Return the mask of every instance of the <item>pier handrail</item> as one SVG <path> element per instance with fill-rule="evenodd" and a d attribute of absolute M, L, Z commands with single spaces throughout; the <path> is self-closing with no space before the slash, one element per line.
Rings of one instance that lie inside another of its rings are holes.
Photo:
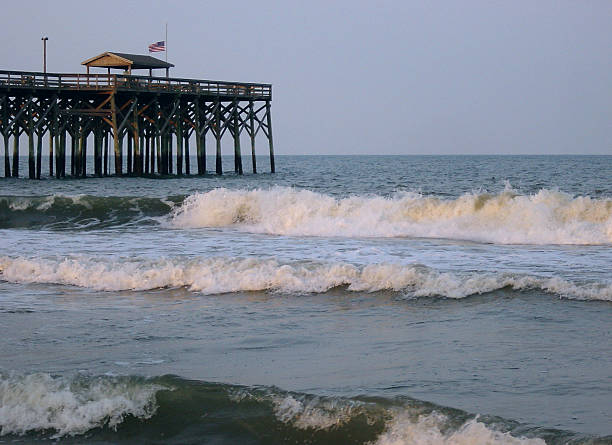
<path fill-rule="evenodd" d="M 85 91 L 90 90 L 144 91 L 201 94 L 211 96 L 224 96 L 271 100 L 271 84 L 205 80 L 184 78 L 174 78 L 110 74 L 53 73 L 49 73 L 22 71 L 10 71 L 0 70 L 0 88 L 7 87 L 12 88 L 61 89 Z"/>

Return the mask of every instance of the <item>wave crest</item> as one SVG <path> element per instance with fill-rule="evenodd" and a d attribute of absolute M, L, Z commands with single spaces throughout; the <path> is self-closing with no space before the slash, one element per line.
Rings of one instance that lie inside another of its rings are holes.
<path fill-rule="evenodd" d="M 407 192 L 395 194 L 391 197 L 373 196 L 357 196 L 340 199 L 306 190 L 280 187 L 267 190 L 230 190 L 222 188 L 189 196 L 171 215 L 171 225 L 184 228 L 236 226 L 247 231 L 271 234 L 301 236 L 396 237 L 419 237 L 456 239 L 507 244 L 607 244 L 612 242 L 612 200 L 575 197 L 558 191 L 542 190 L 534 195 L 519 195 L 509 187 L 497 195 L 472 193 L 449 200 Z"/>
<path fill-rule="evenodd" d="M 366 292 L 391 291 L 400 292 L 409 297 L 444 297 L 457 299 L 507 288 L 519 291 L 533 289 L 571 299 L 612 301 L 612 283 L 574 283 L 558 277 L 544 277 L 507 273 L 459 273 L 443 272 L 418 264 L 405 265 L 384 263 L 359 266 L 347 263 L 302 262 L 282 263 L 274 259 L 234 258 L 215 257 L 193 260 L 180 259 L 148 260 L 102 260 L 86 257 L 51 259 L 39 259 L 0 257 L 0 279 L 13 282 L 66 284 L 107 291 L 132 290 L 145 290 L 169 287 L 186 287 L 192 291 L 204 294 L 216 294 L 251 291 L 276 291 L 295 294 L 327 292 L 331 289 L 342 286 L 349 292 Z"/>
<path fill-rule="evenodd" d="M 90 379 L 83 377 L 70 378 L 56 377 L 43 373 L 25 375 L 16 374 L 6 375 L 0 374 L 0 436 L 11 434 L 21 435 L 32 430 L 55 430 L 55 437 L 81 434 L 94 428 L 106 426 L 115 429 L 127 415 L 146 420 L 152 417 L 156 409 L 155 395 L 163 386 L 130 378 L 101 377 Z"/>

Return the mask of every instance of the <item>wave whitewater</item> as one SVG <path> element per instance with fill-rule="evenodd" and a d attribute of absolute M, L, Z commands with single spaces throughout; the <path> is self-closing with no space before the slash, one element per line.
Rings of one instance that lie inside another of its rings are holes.
<path fill-rule="evenodd" d="M 445 199 L 408 192 L 396 194 L 390 197 L 374 196 L 358 196 L 339 198 L 306 190 L 278 187 L 267 190 L 231 190 L 221 188 L 187 197 L 181 205 L 172 212 L 171 225 L 184 228 L 236 226 L 244 230 L 269 234 L 301 236 L 380 237 L 410 237 L 443 238 L 507 244 L 608 244 L 612 242 L 612 200 L 586 197 L 573 197 L 563 192 L 543 190 L 533 195 L 520 195 L 508 186 L 506 190 L 496 195 L 484 193 L 465 194 L 455 199 Z"/>
<path fill-rule="evenodd" d="M 0 257 L 0 279 L 11 282 L 24 283 L 48 283 L 78 286 L 102 291 L 139 290 L 185 287 L 194 292 L 205 294 L 217 294 L 252 291 L 272 291 L 295 294 L 322 293 L 338 287 L 343 287 L 350 292 L 366 292 L 393 291 L 398 292 L 409 298 L 418 297 L 441 297 L 459 299 L 472 295 L 488 293 L 505 288 L 521 291 L 526 290 L 537 290 L 569 299 L 612 301 L 612 283 L 595 283 L 579 284 L 556 277 L 545 277 L 508 273 L 459 273 L 443 272 L 418 264 L 405 265 L 384 263 L 359 266 L 347 263 L 304 262 L 282 263 L 274 259 L 216 257 L 199 259 L 165 259 L 156 261 L 143 259 L 104 260 L 82 256 L 74 257 L 43 259 Z"/>
<path fill-rule="evenodd" d="M 213 443 L 281 443 L 398 445 L 409 444 L 447 445 L 479 444 L 502 445 L 536 445 L 570 443 L 603 443 L 610 438 L 593 438 L 565 431 L 531 427 L 497 417 L 479 416 L 405 397 L 388 398 L 359 396 L 353 398 L 325 397 L 265 387 L 249 387 L 187 380 L 174 376 L 148 378 L 133 376 L 54 376 L 43 373 L 28 374 L 0 373 L 0 436 L 12 439 L 44 442 L 49 439 L 69 440 L 87 434 L 87 443 L 157 443 L 162 432 L 164 440 L 183 443 L 201 443 L 203 438 Z"/>

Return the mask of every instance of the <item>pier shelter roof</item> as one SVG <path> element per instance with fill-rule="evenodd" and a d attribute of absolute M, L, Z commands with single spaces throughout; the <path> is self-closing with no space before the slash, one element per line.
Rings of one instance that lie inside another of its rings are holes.
<path fill-rule="evenodd" d="M 126 71 L 131 74 L 131 71 L 135 69 L 148 69 L 151 75 L 152 69 L 166 69 L 166 74 L 168 74 L 168 69 L 175 66 L 169 63 L 147 55 L 143 55 L 114 52 L 105 52 L 99 55 L 83 61 L 81 64 L 87 67 L 87 73 L 91 67 L 107 68 L 110 73 L 110 69 L 121 69 Z"/>

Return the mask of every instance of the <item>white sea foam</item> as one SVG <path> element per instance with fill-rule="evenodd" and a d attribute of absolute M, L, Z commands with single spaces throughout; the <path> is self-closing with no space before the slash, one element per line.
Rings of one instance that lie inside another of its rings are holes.
<path fill-rule="evenodd" d="M 93 428 L 105 426 L 115 428 L 129 415 L 143 419 L 150 418 L 156 411 L 155 393 L 164 387 L 150 383 L 137 382 L 127 379 L 104 377 L 90 379 L 59 377 L 54 377 L 44 373 L 25 375 L 13 374 L 6 375 L 0 374 L 0 435 L 15 434 L 20 435 L 31 431 L 54 430 L 57 437 L 81 434 Z"/>
<path fill-rule="evenodd" d="M 170 259 L 157 261 L 143 260 L 101 260 L 85 257 L 54 259 L 40 259 L 0 257 L 0 279 L 11 282 L 32 283 L 55 283 L 108 291 L 131 290 L 144 290 L 168 287 L 186 287 L 195 292 L 206 294 L 216 294 L 246 291 L 278 291 L 288 293 L 322 293 L 339 286 L 345 286 L 348 291 L 361 292 L 374 292 L 388 290 L 400 292 L 409 297 L 430 297 L 463 298 L 471 295 L 487 293 L 507 287 L 516 290 L 535 289 L 570 299 L 612 301 L 612 283 L 576 283 L 557 277 L 545 277 L 508 273 L 461 273 L 441 272 L 422 265 L 378 264 L 359 266 L 347 263 L 301 262 L 283 264 L 274 259 L 232 258 L 215 257 L 196 260 Z"/>
<path fill-rule="evenodd" d="M 376 440 L 375 445 L 504 445 L 546 445 L 542 439 L 517 438 L 507 433 L 497 431 L 480 422 L 476 418 L 466 421 L 460 428 L 447 430 L 448 419 L 445 415 L 435 412 L 419 416 L 415 419 L 409 412 L 402 412 L 396 414 L 392 421 L 388 424 L 386 431 Z"/>
<path fill-rule="evenodd" d="M 457 239 L 508 244 L 608 244 L 612 242 L 612 200 L 576 197 L 557 191 L 543 190 L 533 195 L 519 195 L 508 186 L 506 190 L 496 195 L 481 193 L 465 194 L 455 199 L 444 199 L 412 193 L 398 193 L 391 197 L 373 196 L 357 196 L 339 199 L 312 191 L 281 187 L 264 190 L 231 190 L 220 188 L 206 193 L 191 195 L 171 215 L 171 224 L 176 227 L 186 228 L 235 226 L 243 230 L 261 233 L 300 236 L 395 237 L 423 237 Z"/>

